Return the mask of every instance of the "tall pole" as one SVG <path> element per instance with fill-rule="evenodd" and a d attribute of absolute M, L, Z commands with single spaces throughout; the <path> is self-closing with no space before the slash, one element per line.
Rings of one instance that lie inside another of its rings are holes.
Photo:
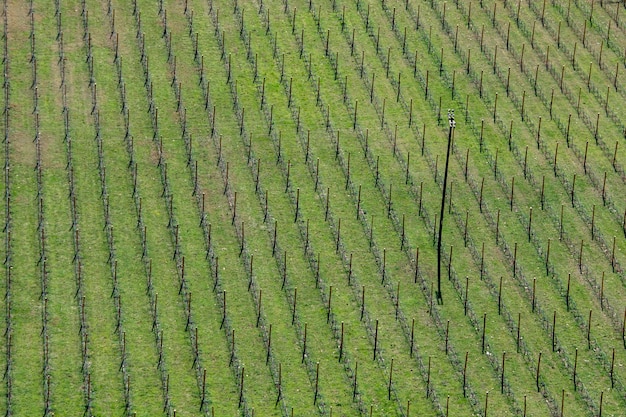
<path fill-rule="evenodd" d="M 449 130 L 444 175 L 441 206 L 439 220 L 439 226 L 437 250 L 437 256 L 438 260 L 437 269 L 437 291 L 436 296 L 439 304 L 443 304 L 443 301 L 441 287 L 441 250 L 442 236 L 445 202 L 449 161 L 450 152 L 453 128 L 455 128 L 454 109 L 448 109 Z"/>

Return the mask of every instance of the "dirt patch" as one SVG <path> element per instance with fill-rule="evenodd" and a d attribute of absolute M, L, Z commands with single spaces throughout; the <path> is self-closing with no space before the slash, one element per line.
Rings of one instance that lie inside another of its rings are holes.
<path fill-rule="evenodd" d="M 33 141 L 35 137 L 34 126 L 34 119 L 29 110 L 17 105 L 13 102 L 11 106 L 9 122 L 9 136 L 12 162 L 29 165 L 34 167 L 36 162 L 35 149 Z"/>
<path fill-rule="evenodd" d="M 49 71 L 51 82 L 51 88 L 57 89 L 54 95 L 54 103 L 57 108 L 62 109 L 62 100 L 61 79 L 61 68 L 60 64 L 57 64 L 58 59 L 58 55 L 55 54 L 49 63 Z"/>
<path fill-rule="evenodd" d="M 65 149 L 61 137 L 56 138 L 48 134 L 44 133 L 40 135 L 40 144 L 42 164 L 44 169 L 64 169 L 65 165 Z"/>
<path fill-rule="evenodd" d="M 30 17 L 28 14 L 28 2 L 23 0 L 7 0 L 7 15 L 9 36 L 9 40 L 11 40 L 13 34 L 26 32 L 30 33 Z"/>

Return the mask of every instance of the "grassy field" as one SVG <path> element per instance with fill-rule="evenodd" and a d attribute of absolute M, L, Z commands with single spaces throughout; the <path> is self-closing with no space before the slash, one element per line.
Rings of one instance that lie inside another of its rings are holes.
<path fill-rule="evenodd" d="M 4 376 L 0 389 L 0 412 L 9 416 L 197 416 L 411 416 L 620 416 L 626 408 L 626 304 L 626 228 L 624 139 L 626 127 L 618 112 L 625 97 L 626 18 L 622 3 L 572 1 L 486 1 L 236 0 L 27 0 L 2 2 L 4 175 L 3 316 L 6 325 L 0 355 Z M 449 134 L 452 139 L 443 211 L 441 300 L 437 299 L 437 241 Z"/>

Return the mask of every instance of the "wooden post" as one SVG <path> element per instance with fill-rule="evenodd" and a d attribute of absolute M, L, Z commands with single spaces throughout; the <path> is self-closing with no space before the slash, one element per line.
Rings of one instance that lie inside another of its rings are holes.
<path fill-rule="evenodd" d="M 514 252 L 513 269 L 513 276 L 516 277 L 516 270 L 517 262 L 516 264 L 517 250 L 517 242 L 515 242 L 514 245 Z"/>
<path fill-rule="evenodd" d="M 360 78 L 363 78 L 364 66 L 364 50 L 362 50 L 361 62 L 360 69 Z"/>
<path fill-rule="evenodd" d="M 530 207 L 529 212 L 529 221 L 527 231 L 528 236 L 528 240 L 529 242 L 531 241 L 532 225 L 532 216 L 533 210 L 532 212 L 532 207 Z"/>
<path fill-rule="evenodd" d="M 540 392 L 539 377 L 540 379 L 540 369 L 542 352 L 540 351 L 539 353 L 537 366 L 536 377 L 536 383 L 537 391 Z"/>
<path fill-rule="evenodd" d="M 407 185 L 409 180 L 410 161 L 410 151 L 408 151 L 407 154 L 407 162 L 405 178 L 405 185 Z"/>
<path fill-rule="evenodd" d="M 589 320 L 587 323 L 587 345 L 588 349 L 591 349 L 591 315 L 593 312 L 593 310 L 589 310 Z"/>
<path fill-rule="evenodd" d="M 561 204 L 561 211 L 559 227 L 560 235 L 560 240 L 564 239 L 563 238 L 563 233 L 564 229 L 563 220 L 564 204 Z"/>
<path fill-rule="evenodd" d="M 329 205 L 330 191 L 329 187 L 327 187 L 326 198 L 326 202 L 325 217 L 325 221 L 329 220 L 328 219 Z"/>
<path fill-rule="evenodd" d="M 355 364 L 354 378 L 353 387 L 353 402 L 355 398 L 356 397 L 358 380 L 358 361 L 356 361 Z"/>
<path fill-rule="evenodd" d="M 501 275 L 499 282 L 498 302 L 498 313 L 500 316 L 501 312 L 501 308 L 502 292 L 502 286 L 503 278 Z"/>
<path fill-rule="evenodd" d="M 488 413 L 488 403 L 489 393 L 487 390 L 485 400 L 485 407 L 484 416 L 487 417 Z M 495 10 L 495 5 L 498 3 L 494 3 L 494 8 Z"/>
<path fill-rule="evenodd" d="M 452 100 L 454 100 L 455 86 L 456 71 L 454 70 L 453 70 L 452 87 L 451 92 L 451 96 Z"/>
<path fill-rule="evenodd" d="M 327 325 L 329 322 L 331 312 L 331 308 L 332 292 L 333 287 L 332 284 L 329 288 L 329 296 L 327 308 Z"/>
<path fill-rule="evenodd" d="M 428 399 L 430 395 L 430 384 L 431 366 L 431 358 L 429 355 L 428 360 L 427 375 L 427 379 L 426 396 Z"/>
<path fill-rule="evenodd" d="M 511 211 L 513 211 L 514 199 L 514 188 L 515 184 L 514 177 L 512 177 L 510 201 L 510 207 Z"/>
<path fill-rule="evenodd" d="M 261 316 L 262 298 L 262 289 L 259 289 L 259 299 L 258 303 L 257 320 L 256 327 L 259 327 L 259 324 Z"/>
<path fill-rule="evenodd" d="M 524 178 L 526 178 L 528 162 L 528 145 L 526 145 L 526 149 L 524 152 L 524 171 L 523 169 L 524 174 Z"/>
<path fill-rule="evenodd" d="M 441 51 L 441 53 L 439 67 L 439 74 L 441 77 L 443 70 L 443 55 L 444 49 L 442 46 Z"/>
<path fill-rule="evenodd" d="M 243 400 L 244 382 L 245 371 L 245 367 L 242 367 L 241 371 L 240 388 L 239 401 L 239 405 L 240 407 Z"/>
<path fill-rule="evenodd" d="M 412 359 L 413 355 L 414 339 L 414 330 L 415 320 L 413 317 L 412 322 L 411 329 L 410 348 L 410 356 Z"/>
<path fill-rule="evenodd" d="M 574 389 L 576 392 L 577 388 L 577 371 L 578 353 L 578 348 L 576 348 L 575 351 L 575 357 L 573 373 L 573 379 Z"/>
<path fill-rule="evenodd" d="M 362 322 L 364 313 L 365 305 L 365 287 L 363 284 L 362 289 L 361 306 L 361 310 L 360 319 Z M 626 311 L 625 313 L 625 318 L 626 316 Z"/>
<path fill-rule="evenodd" d="M 220 330 L 222 328 L 225 322 L 226 318 L 226 304 L 227 306 L 226 299 L 226 290 L 223 290 L 222 295 L 222 306 L 223 314 L 222 321 L 220 326 Z M 234 337 L 233 338 L 233 344 L 234 342 Z M 234 332 L 233 335 L 234 336 Z"/>
<path fill-rule="evenodd" d="M 391 361 L 389 378 L 388 389 L 388 400 L 391 400 L 392 379 L 393 375 L 393 366 L 394 360 L 392 357 Z"/>
<path fill-rule="evenodd" d="M 241 241 L 240 256 L 242 255 L 245 247 L 245 224 L 243 220 L 241 223 Z"/>
<path fill-rule="evenodd" d="M 582 274 L 582 259 L 583 251 L 584 241 L 582 238 L 581 241 L 579 256 L 579 270 Z"/>
<path fill-rule="evenodd" d="M 466 277 L 465 295 L 464 304 L 464 315 L 467 316 L 467 312 L 468 296 L 469 281 L 469 277 L 467 275 Z"/>
<path fill-rule="evenodd" d="M 483 319 L 482 338 L 482 340 L 481 347 L 483 355 L 485 352 L 485 344 L 486 326 L 486 318 L 487 314 L 485 313 L 484 312 Z"/>
<path fill-rule="evenodd" d="M 595 240 L 595 230 L 594 232 L 595 226 L 595 203 L 592 207 L 592 212 L 591 231 L 591 237 L 592 241 Z"/>
<path fill-rule="evenodd" d="M 498 241 L 500 237 L 500 209 L 498 209 L 498 213 L 496 217 L 496 246 L 498 243 Z"/>
<path fill-rule="evenodd" d="M 536 140 L 537 144 L 537 149 L 540 149 L 541 135 L 541 124 L 542 118 L 543 117 L 539 116 L 538 121 L 537 136 Z"/>
<path fill-rule="evenodd" d="M 271 352 L 271 348 L 272 332 L 272 324 L 269 325 L 268 341 L 267 346 L 266 365 L 268 364 Z"/>
<path fill-rule="evenodd" d="M 466 351 L 464 364 L 463 373 L 463 396 L 466 397 L 466 381 L 467 371 L 468 355 L 468 351 Z"/>
<path fill-rule="evenodd" d="M 449 259 L 448 266 L 448 279 L 451 280 L 452 263 L 453 247 L 451 244 L 450 249 Z"/>
<path fill-rule="evenodd" d="M 551 244 L 551 240 L 549 237 L 548 240 L 547 250 L 546 257 L 546 275 L 549 275 L 550 270 L 549 269 L 550 263 L 549 265 L 550 248 Z"/>
<path fill-rule="evenodd" d="M 314 405 L 316 405 L 318 395 L 319 377 L 319 362 L 317 362 L 316 365 L 316 371 L 315 388 L 314 401 Z"/>
<path fill-rule="evenodd" d="M 400 287 L 400 283 L 399 281 L 397 285 L 396 298 L 395 306 L 396 312 L 396 320 L 398 319 L 399 307 L 399 299 Z"/>
<path fill-rule="evenodd" d="M 484 25 L 483 23 L 481 30 L 480 42 L 480 46 L 481 52 L 483 51 L 483 47 L 484 33 Z"/>
<path fill-rule="evenodd" d="M 392 184 L 391 182 L 389 188 L 388 205 L 388 217 L 390 216 L 392 207 Z"/>
<path fill-rule="evenodd" d="M 464 227 L 464 246 L 467 247 L 467 240 L 468 222 L 469 210 L 466 210 L 466 213 Z"/>
<path fill-rule="evenodd" d="M 483 144 L 484 124 L 484 119 L 481 119 L 481 129 L 479 139 L 479 143 L 480 147 L 479 149 L 481 154 L 483 150 Z M 482 98 L 482 71 L 481 73 L 481 83 L 479 89 Z"/>
<path fill-rule="evenodd" d="M 496 148 L 496 151 L 494 165 L 494 180 L 497 180 L 497 170 L 498 160 L 499 152 L 499 148 Z"/>
<path fill-rule="evenodd" d="M 613 272 L 615 273 L 615 256 L 616 236 L 613 236 L 613 242 L 611 256 L 611 264 Z M 604 271 L 603 273 L 603 278 L 604 276 Z"/>
<path fill-rule="evenodd" d="M 344 339 L 344 323 L 342 320 L 341 325 L 341 332 L 340 345 L 339 358 L 339 362 L 341 362 L 342 357 L 343 353 Z"/>
<path fill-rule="evenodd" d="M 626 309 L 625 307 L 624 314 L 622 330 L 622 340 L 623 342 L 625 350 L 626 348 L 626 333 L 625 335 L 626 327 Z"/>
<path fill-rule="evenodd" d="M 292 326 L 295 322 L 296 311 L 297 303 L 297 288 L 298 287 L 294 288 L 293 310 L 292 315 Z"/>
<path fill-rule="evenodd" d="M 614 373 L 615 355 L 615 348 L 612 348 L 612 358 L 611 362 L 610 373 L 611 386 L 613 389 L 614 385 Z"/>
<path fill-rule="evenodd" d="M 376 360 L 376 356 L 378 337 L 378 330 L 379 322 L 377 318 L 375 328 L 375 336 L 373 352 L 373 360 Z"/>
<path fill-rule="evenodd" d="M 336 251 L 338 254 L 339 250 L 339 247 L 341 239 L 341 219 L 338 219 L 337 237 L 336 242 Z"/>
<path fill-rule="evenodd" d="M 507 70 L 507 74 L 506 91 L 507 97 L 509 97 L 509 93 L 510 79 L 510 75 L 511 69 L 509 66 Z"/>
<path fill-rule="evenodd" d="M 496 91 L 495 96 L 494 104 L 493 117 L 493 122 L 496 123 L 497 111 L 498 94 Z"/>
<path fill-rule="evenodd" d="M 483 279 L 484 269 L 484 259 L 485 243 L 483 242 L 482 241 L 481 258 L 480 277 L 481 281 Z"/>
<path fill-rule="evenodd" d="M 599 413 L 599 417 L 602 417 L 603 401 L 603 392 L 602 390 L 600 396 Z"/>
<path fill-rule="evenodd" d="M 505 367 L 506 351 L 504 351 L 502 355 L 501 375 L 501 394 L 504 394 L 504 390 L 505 374 Z"/>
<path fill-rule="evenodd" d="M 493 72 L 494 74 L 496 73 L 497 63 L 497 53 L 498 49 L 497 48 L 497 44 L 495 45 L 494 54 Z M 494 3 L 494 7 L 495 5 L 497 3 Z"/>
<path fill-rule="evenodd" d="M 566 306 L 568 312 L 569 310 L 569 305 L 570 293 L 570 289 L 571 273 L 568 273 L 567 289 L 566 294 Z"/>
<path fill-rule="evenodd" d="M 484 176 L 481 180 L 480 194 L 479 197 L 479 209 L 482 214 L 482 202 L 483 196 L 484 180 Z"/>
<path fill-rule="evenodd" d="M 557 176 L 557 162 L 558 154 L 559 142 L 556 142 L 555 152 L 553 164 L 553 169 L 555 177 Z"/>
<path fill-rule="evenodd" d="M 419 270 L 419 247 L 417 247 L 416 250 L 415 270 L 414 279 L 414 283 L 417 283 L 417 281 Z"/>
<path fill-rule="evenodd" d="M 304 363 L 304 360 L 306 356 L 307 340 L 308 323 L 305 322 L 304 327 L 303 346 L 302 354 L 302 358 L 301 362 Z"/>
<path fill-rule="evenodd" d="M 571 192 L 571 201 L 572 207 L 574 207 L 575 191 L 576 178 L 576 174 L 573 174 L 573 178 Z"/>
<path fill-rule="evenodd" d="M 556 310 L 555 310 L 553 315 L 552 332 L 552 350 L 553 352 L 555 351 L 555 347 L 556 329 Z"/>

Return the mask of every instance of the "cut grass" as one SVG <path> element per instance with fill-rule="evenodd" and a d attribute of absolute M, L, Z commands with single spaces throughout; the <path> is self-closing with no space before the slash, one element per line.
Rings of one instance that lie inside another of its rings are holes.
<path fill-rule="evenodd" d="M 618 370 L 612 390 L 609 372 L 613 347 L 618 367 L 625 358 L 620 346 L 623 248 L 619 195 L 625 186 L 618 167 L 612 167 L 612 142 L 621 140 L 620 122 L 602 117 L 596 146 L 592 116 L 605 111 L 599 85 L 612 83 L 610 67 L 622 59 L 613 45 L 605 45 L 604 68 L 593 72 L 588 91 L 584 65 L 568 70 L 572 42 L 581 42 L 577 26 L 562 27 L 562 46 L 554 47 L 554 24 L 536 25 L 532 48 L 528 30 L 539 9 L 523 5 L 520 24 L 515 24 L 513 3 L 498 11 L 494 26 L 491 4 L 475 5 L 468 28 L 467 5 L 448 5 L 442 26 L 442 3 L 410 2 L 405 5 L 320 2 L 266 2 L 242 5 L 226 1 L 110 2 L 111 8 L 90 0 L 87 6 L 98 98 L 98 117 L 93 114 L 80 2 L 62 3 L 69 106 L 86 301 L 94 414 L 128 412 L 155 415 L 237 414 L 298 415 L 361 414 L 407 415 L 409 400 L 413 413 L 451 413 L 487 413 L 502 415 L 520 415 L 525 405 L 531 414 L 597 414 L 601 392 L 605 413 L 617 413 L 623 406 L 623 379 Z M 14 225 L 25 232 L 13 237 L 13 398 L 13 412 L 43 412 L 42 346 L 41 309 L 36 222 L 33 124 L 27 28 L 11 17 L 9 43 L 12 117 L 10 153 Z M 53 115 L 62 106 L 53 94 L 58 83 L 53 9 L 38 3 L 45 16 L 37 21 L 41 120 L 43 124 L 45 224 L 49 234 L 52 399 L 54 412 L 82 410 L 79 320 L 73 282 L 59 278 L 73 275 L 69 205 L 63 203 L 67 186 L 62 125 Z M 444 227 L 444 305 L 431 309 L 436 253 L 434 246 L 447 125 L 438 120 L 446 106 L 457 108 L 449 210 Z M 112 239 L 108 243 L 94 136 L 96 125 L 101 128 Z M 585 48 L 579 47 L 577 61 L 598 60 L 596 46 L 609 15 L 599 8 Z M 116 334 L 113 283 L 120 288 L 125 335 Z M 579 114 L 569 93 L 580 88 L 585 110 Z M 118 282 L 107 260 L 108 245 L 115 247 Z M 563 15 L 563 5 L 553 3 L 547 10 L 550 20 Z M 344 358 L 338 358 L 339 326 L 345 327 Z M 605 107 L 612 112 L 624 92 L 618 88 Z M 538 352 L 542 352 L 540 389 L 534 386 Z M 589 10 L 575 1 L 575 18 L 589 18 Z M 501 360 L 506 350 L 506 385 L 501 394 Z M 566 64 L 563 93 L 554 69 Z M 517 314 L 521 317 L 522 352 L 517 353 Z M 571 112 L 570 148 L 565 144 L 565 122 Z M 287 256 L 287 285 L 282 288 L 282 254 Z M 510 21 L 511 43 L 507 51 L 502 33 Z M 133 147 L 125 137 L 125 117 L 129 117 Z M 11 12 L 26 15 L 27 5 L 11 5 Z M 556 352 L 551 341 L 553 313 L 556 318 Z M 578 356 L 576 392 L 572 375 L 574 355 Z M 573 175 L 577 175 L 574 208 L 570 203 Z M 616 235 L 615 274 L 609 251 Z M 520 44 L 526 43 L 523 71 L 519 65 Z M 218 114 L 213 126 L 212 108 L 204 109 L 206 95 Z M 357 362 L 359 370 L 356 402 L 352 399 Z M 542 66 L 550 44 L 550 75 Z M 415 325 L 416 343 L 410 356 L 411 325 Z M 548 114 L 549 91 L 555 89 L 552 115 Z M 587 350 L 588 314 L 592 309 L 591 336 Z M 213 285 L 217 255 L 220 267 L 218 285 Z M 272 325 L 272 347 L 268 356 L 268 325 Z M 124 398 L 126 378 L 131 381 L 129 401 Z M 471 71 L 465 71 L 468 50 L 472 50 Z M 564 297 L 571 273 L 570 306 Z M 623 38 L 623 29 L 615 28 L 614 43 Z M 582 167 L 585 142 L 589 142 L 586 167 Z M 509 95 L 503 81 L 511 67 Z M 414 31 L 417 7 L 423 24 Z M 580 241 L 584 240 L 580 273 L 578 256 Z M 557 167 L 553 166 L 557 140 L 560 144 Z M 207 392 L 203 394 L 203 370 L 207 370 Z M 495 73 L 493 58 L 496 43 L 499 51 Z M 510 202 L 512 177 L 515 181 L 514 202 Z M 364 320 L 359 316 L 365 288 Z M 303 323 L 309 336 L 304 352 Z M 532 85 L 538 64 L 538 89 Z M 240 399 L 241 371 L 246 379 Z M 430 398 L 423 396 L 430 378 Z M 483 316 L 486 350 L 482 351 Z M 421 267 L 415 272 L 418 247 Z M 452 37 L 458 24 L 459 44 Z M 159 361 L 160 341 L 166 354 Z M 561 411 L 561 389 L 567 401 Z M 539 116 L 543 121 L 537 146 Z M 393 360 L 393 385 L 388 387 Z M 499 278 L 503 282 L 499 308 Z"/>

